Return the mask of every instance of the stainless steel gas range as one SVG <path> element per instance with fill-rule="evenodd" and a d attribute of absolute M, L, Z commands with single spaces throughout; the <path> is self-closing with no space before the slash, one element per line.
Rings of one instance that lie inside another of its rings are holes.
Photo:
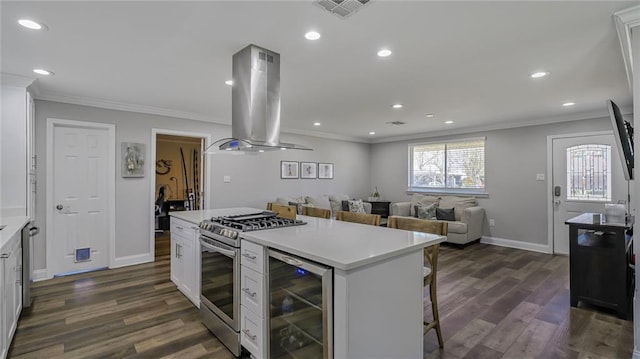
<path fill-rule="evenodd" d="M 295 220 L 278 217 L 275 212 L 265 211 L 256 213 L 216 217 L 200 222 L 201 273 L 201 304 L 200 308 L 202 321 L 231 351 L 234 355 L 239 356 L 241 350 L 240 341 L 240 242 L 243 232 L 279 228 L 307 224 L 300 220 Z"/>

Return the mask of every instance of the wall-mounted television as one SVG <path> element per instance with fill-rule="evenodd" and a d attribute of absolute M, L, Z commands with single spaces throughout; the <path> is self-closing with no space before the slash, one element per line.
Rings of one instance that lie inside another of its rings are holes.
<path fill-rule="evenodd" d="M 611 100 L 607 100 L 607 104 L 614 132 L 614 136 L 622 163 L 623 172 L 626 180 L 630 180 L 633 179 L 634 157 L 633 128 L 629 122 L 624 120 L 620 110 L 616 104 Z"/>

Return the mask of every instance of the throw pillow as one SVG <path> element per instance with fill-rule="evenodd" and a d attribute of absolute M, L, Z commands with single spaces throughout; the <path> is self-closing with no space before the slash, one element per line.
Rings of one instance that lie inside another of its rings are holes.
<path fill-rule="evenodd" d="M 298 215 L 302 215 L 302 207 L 306 205 L 308 206 L 310 206 L 304 203 L 294 202 L 289 202 L 288 205 L 297 207 L 296 208 L 296 212 Z"/>
<path fill-rule="evenodd" d="M 456 220 L 454 212 L 454 208 L 438 208 L 440 207 L 436 208 L 436 216 L 437 220 L 454 221 Z"/>
<path fill-rule="evenodd" d="M 361 200 L 349 200 L 348 203 L 349 211 L 351 212 L 362 213 L 366 213 L 364 207 L 363 201 Z"/>
<path fill-rule="evenodd" d="M 339 194 L 337 195 L 330 195 L 328 196 L 331 208 L 332 217 L 336 215 L 334 214 L 341 210 L 348 210 L 348 203 L 347 205 L 347 209 L 343 209 L 343 201 L 345 201 L 349 199 L 349 195 Z"/>
<path fill-rule="evenodd" d="M 344 211 L 349 211 L 349 200 L 343 200 L 341 203 L 341 210 Z"/>
<path fill-rule="evenodd" d="M 318 197 L 307 196 L 305 197 L 306 201 L 306 203 L 311 205 L 314 207 L 326 209 L 331 210 L 331 207 L 328 196 L 324 195 L 326 196 L 316 196 Z"/>
<path fill-rule="evenodd" d="M 415 211 L 417 215 L 417 218 L 422 219 L 436 219 L 436 213 L 437 205 L 433 204 L 427 206 L 419 204 L 415 206 Z"/>
<path fill-rule="evenodd" d="M 443 196 L 439 202 L 439 206 L 445 208 L 455 208 L 455 215 L 456 221 L 461 221 L 462 215 L 466 208 L 474 207 L 478 205 L 476 198 L 472 197 Z"/>
<path fill-rule="evenodd" d="M 413 194 L 413 195 L 411 199 L 410 215 L 414 217 L 416 217 L 415 208 L 416 205 L 420 204 L 425 205 L 429 205 L 434 204 L 438 205 L 439 199 L 439 197 L 426 195 L 417 194 Z"/>

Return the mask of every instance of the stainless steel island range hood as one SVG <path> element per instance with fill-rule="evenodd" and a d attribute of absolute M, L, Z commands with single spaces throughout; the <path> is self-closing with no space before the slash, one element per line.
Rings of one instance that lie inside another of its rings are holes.
<path fill-rule="evenodd" d="M 291 143 L 283 143 L 279 141 L 280 131 L 281 98 L 280 91 L 280 54 L 254 45 L 249 45 L 233 55 L 232 68 L 233 81 L 232 96 L 232 138 L 224 140 L 218 149 L 227 151 L 234 150 L 250 152 L 262 152 L 270 150 L 290 149 L 311 150 L 311 148 Z"/>

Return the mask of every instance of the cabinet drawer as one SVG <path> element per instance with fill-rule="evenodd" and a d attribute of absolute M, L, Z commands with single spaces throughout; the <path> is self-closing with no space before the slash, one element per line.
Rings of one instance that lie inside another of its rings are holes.
<path fill-rule="evenodd" d="M 190 239 L 194 239 L 198 230 L 195 224 L 178 219 L 174 218 L 171 218 L 170 230 L 172 234 L 178 234 L 185 238 Z"/>
<path fill-rule="evenodd" d="M 265 347 L 265 336 L 266 332 L 264 328 L 264 320 L 260 318 L 246 307 L 241 307 L 241 343 L 255 358 L 260 359 L 266 357 L 264 353 Z"/>
<path fill-rule="evenodd" d="M 261 274 L 265 274 L 264 253 L 264 247 L 254 243 L 243 240 L 241 242 L 241 264 L 252 269 Z"/>
<path fill-rule="evenodd" d="M 245 266 L 241 266 L 241 305 L 246 307 L 261 318 L 265 318 L 264 311 L 264 306 L 265 280 L 265 276 Z"/>

